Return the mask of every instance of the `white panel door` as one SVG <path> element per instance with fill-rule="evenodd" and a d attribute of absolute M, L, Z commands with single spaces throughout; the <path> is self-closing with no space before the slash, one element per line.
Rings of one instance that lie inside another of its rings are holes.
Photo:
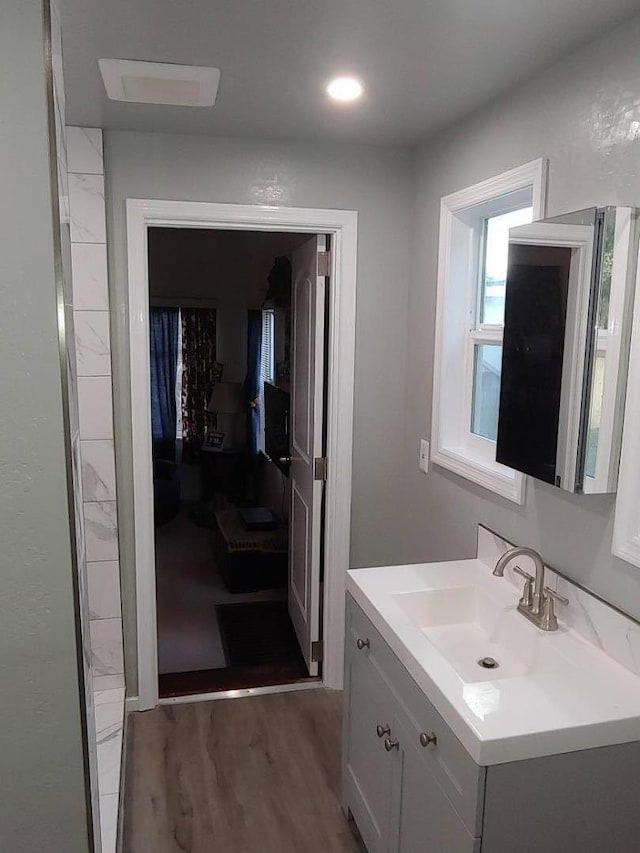
<path fill-rule="evenodd" d="M 326 237 L 320 236 L 311 239 L 296 250 L 292 257 L 293 277 L 292 316 L 293 320 L 292 365 L 291 438 L 291 487 L 288 610 L 311 676 L 318 675 L 318 663 L 312 660 L 312 644 L 320 640 L 320 607 L 322 502 L 324 483 L 314 478 L 314 460 L 323 455 L 324 347 L 325 278 L 318 275 L 318 253 L 325 251 Z"/>

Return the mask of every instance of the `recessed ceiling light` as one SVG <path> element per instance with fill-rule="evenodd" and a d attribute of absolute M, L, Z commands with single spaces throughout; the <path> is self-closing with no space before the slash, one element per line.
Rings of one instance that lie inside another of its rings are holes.
<path fill-rule="evenodd" d="M 345 102 L 351 102 L 356 100 L 363 94 L 363 86 L 357 79 L 349 77 L 339 77 L 331 81 L 328 85 L 326 90 L 329 96 L 336 101 Z"/>
<path fill-rule="evenodd" d="M 211 106 L 215 103 L 220 76 L 219 69 L 206 67 L 116 59 L 100 59 L 98 63 L 108 97 L 113 100 L 141 103 L 186 106 Z"/>

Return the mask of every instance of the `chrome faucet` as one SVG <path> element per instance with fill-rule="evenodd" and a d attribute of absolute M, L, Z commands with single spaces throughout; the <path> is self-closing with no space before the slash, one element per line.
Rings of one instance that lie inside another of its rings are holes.
<path fill-rule="evenodd" d="M 518 566 L 514 566 L 514 570 L 526 579 L 522 596 L 518 604 L 518 611 L 543 631 L 557 631 L 557 619 L 555 614 L 554 601 L 567 605 L 569 600 L 544 585 L 545 565 L 538 552 L 531 548 L 523 546 L 513 548 L 506 552 L 499 558 L 493 571 L 494 576 L 503 577 L 505 568 L 511 560 L 520 556 L 528 556 L 533 560 L 535 568 L 535 578 Z"/>

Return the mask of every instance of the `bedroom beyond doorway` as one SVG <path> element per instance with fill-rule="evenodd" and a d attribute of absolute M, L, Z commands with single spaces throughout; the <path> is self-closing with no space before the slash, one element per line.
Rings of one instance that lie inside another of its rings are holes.
<path fill-rule="evenodd" d="M 290 616 L 287 592 L 290 564 L 290 514 L 289 429 L 293 351 L 293 256 L 300 246 L 316 238 L 303 234 L 188 229 L 150 228 L 148 233 L 151 414 L 153 463 L 159 695 L 164 698 L 302 682 L 310 677 Z"/>

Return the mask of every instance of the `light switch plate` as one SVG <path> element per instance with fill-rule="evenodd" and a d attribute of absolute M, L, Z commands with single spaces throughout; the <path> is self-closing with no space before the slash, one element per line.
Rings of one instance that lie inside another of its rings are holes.
<path fill-rule="evenodd" d="M 429 443 L 426 439 L 421 439 L 420 442 L 419 469 L 424 473 L 428 473 L 429 461 Z"/>

